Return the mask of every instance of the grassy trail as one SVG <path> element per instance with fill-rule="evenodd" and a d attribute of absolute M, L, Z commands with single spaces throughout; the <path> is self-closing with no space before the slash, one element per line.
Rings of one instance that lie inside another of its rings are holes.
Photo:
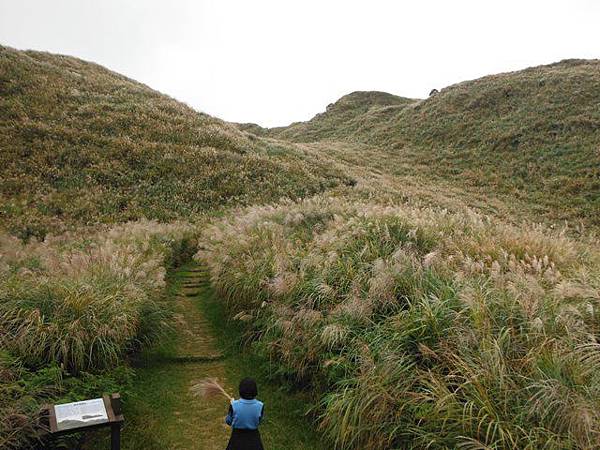
<path fill-rule="evenodd" d="M 197 449 L 208 450 L 225 448 L 230 430 L 223 422 L 228 406 L 223 398 L 204 400 L 192 396 L 188 389 L 194 382 L 206 377 L 217 377 L 231 394 L 237 393 L 237 384 L 243 376 L 253 376 L 259 384 L 259 398 L 265 402 L 265 420 L 260 429 L 266 449 L 274 450 L 325 449 L 318 439 L 309 420 L 303 415 L 307 405 L 300 396 L 284 392 L 265 379 L 264 362 L 244 353 L 239 346 L 239 330 L 225 319 L 219 300 L 215 297 L 201 268 L 189 265 L 173 273 L 170 294 L 176 303 L 177 335 L 159 348 L 144 352 L 136 368 L 136 383 L 126 398 L 125 412 L 126 424 L 122 434 L 122 448 L 127 449 Z M 106 441 L 98 433 L 94 440 L 101 440 L 93 446 L 99 450 Z"/>

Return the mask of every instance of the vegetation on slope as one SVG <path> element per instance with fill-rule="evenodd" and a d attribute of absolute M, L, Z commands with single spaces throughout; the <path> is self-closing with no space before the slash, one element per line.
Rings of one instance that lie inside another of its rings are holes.
<path fill-rule="evenodd" d="M 531 68 L 517 72 L 495 75 L 453 85 L 426 99 L 410 102 L 399 98 L 375 107 L 364 94 L 347 96 L 311 121 L 265 131 L 264 134 L 300 142 L 324 141 L 323 152 L 327 152 L 328 140 L 362 143 L 363 147 L 348 147 L 348 153 L 365 151 L 365 147 L 375 147 L 381 150 L 376 159 L 385 161 L 384 171 L 399 180 L 404 177 L 421 176 L 423 183 L 435 184 L 441 182 L 466 190 L 467 196 L 481 194 L 502 199 L 507 203 L 517 201 L 520 207 L 528 205 L 530 219 L 551 221 L 570 220 L 596 226 L 600 224 L 600 61 L 567 60 L 554 64 Z"/>
<path fill-rule="evenodd" d="M 90 392 L 96 396 L 103 391 L 122 388 L 128 377 L 123 362 L 124 355 L 162 334 L 169 325 L 171 307 L 162 300 L 166 269 L 190 253 L 194 228 L 183 223 L 161 224 L 154 222 L 140 222 L 121 225 L 102 231 L 49 238 L 44 243 L 32 242 L 24 244 L 13 237 L 2 235 L 0 242 L 0 375 L 0 448 L 15 448 L 31 446 L 41 437 L 39 425 L 36 421 L 40 405 L 43 401 L 78 399 Z"/>
<path fill-rule="evenodd" d="M 516 213 L 523 209 L 528 219 L 569 219 L 599 226 L 600 209 L 600 79 L 597 61 L 570 61 L 458 84 L 420 101 L 379 93 L 357 92 L 345 97 L 309 122 L 267 131 L 252 125 L 233 126 L 195 111 L 140 84 L 98 66 L 74 58 L 0 47 L 0 214 L 2 226 L 28 243 L 3 234 L 0 244 L 0 447 L 32 446 L 39 430 L 34 419 L 43 399 L 74 399 L 123 386 L 131 374 L 123 358 L 168 325 L 169 305 L 162 301 L 165 268 L 187 253 L 197 226 L 143 221 L 107 228 L 96 225 L 149 217 L 164 222 L 236 205 L 265 204 L 285 196 L 296 200 L 344 184 L 332 193 L 337 196 L 249 209 L 221 220 L 203 234 L 201 258 L 209 264 L 213 281 L 233 317 L 243 319 L 255 348 L 273 361 L 282 375 L 325 395 L 314 405 L 323 431 L 338 448 L 443 447 L 498 448 L 587 448 L 599 446 L 600 358 L 597 345 L 600 274 L 599 242 L 583 237 L 576 242 L 562 233 L 535 226 L 513 227 L 460 208 L 463 203 Z M 413 206 L 421 201 L 452 206 L 454 212 Z M 47 233 L 75 230 L 54 238 Z"/>
<path fill-rule="evenodd" d="M 45 401 L 74 400 L 124 388 L 133 373 L 125 362 L 127 355 L 169 328 L 171 304 L 162 300 L 166 268 L 189 255 L 194 227 L 177 221 L 229 206 L 309 195 L 348 181 L 345 176 L 298 152 L 293 145 L 262 140 L 221 121 L 195 111 L 136 82 L 91 63 L 69 57 L 0 47 L 0 234 L 0 265 L 0 448 L 30 448 L 44 435 L 38 423 L 39 405 Z M 108 229 L 101 223 L 128 222 Z"/>
<path fill-rule="evenodd" d="M 402 107 L 414 102 L 414 100 L 393 95 L 388 93 L 376 91 L 356 91 L 341 98 L 334 103 L 328 105 L 325 112 L 318 114 L 308 122 L 296 122 L 286 127 L 278 127 L 270 129 L 264 129 L 254 124 L 239 124 L 238 127 L 258 135 L 272 135 L 284 140 L 289 140 L 301 142 L 307 142 L 349 135 L 355 131 L 356 121 L 361 120 L 361 116 L 375 112 L 384 107 L 393 105 Z"/>
<path fill-rule="evenodd" d="M 24 52 L 0 46 L 0 218 L 9 231 L 24 237 L 31 235 L 42 237 L 48 232 L 62 231 L 72 225 L 120 222 L 145 218 L 168 221 L 224 206 L 269 201 L 283 197 L 298 197 L 319 192 L 340 182 L 344 177 L 314 161 L 307 161 L 290 146 L 263 141 L 228 124 L 196 111 L 145 86 L 99 66 L 70 57 L 30 51 Z"/>
<path fill-rule="evenodd" d="M 232 316 L 243 318 L 254 346 L 278 364 L 281 375 L 313 388 L 324 397 L 316 407 L 321 429 L 339 449 L 428 448 L 581 448 L 599 447 L 600 353 L 597 342 L 600 293 L 600 255 L 597 242 L 576 242 L 561 233 L 538 227 L 516 228 L 470 212 L 450 213 L 444 210 L 378 206 L 317 198 L 273 207 L 255 207 L 215 222 L 200 238 L 204 249 L 196 256 L 208 264 L 214 286 L 225 301 Z"/>
<path fill-rule="evenodd" d="M 127 392 L 125 405 L 126 429 L 121 446 L 123 450 L 150 450 L 183 449 L 222 450 L 226 445 L 231 430 L 223 424 L 228 402 L 220 396 L 216 398 L 200 398 L 189 389 L 203 379 L 216 377 L 228 392 L 237 393 L 239 380 L 249 376 L 255 378 L 259 387 L 259 398 L 266 404 L 266 414 L 260 428 L 261 436 L 266 448 L 293 450 L 328 450 L 305 414 L 306 402 L 303 395 L 284 389 L 278 383 L 268 379 L 269 363 L 251 352 L 240 352 L 239 344 L 243 331 L 238 322 L 228 321 L 222 303 L 207 283 L 204 273 L 200 274 L 197 266 L 187 265 L 171 273 L 169 279 L 169 294 L 176 304 L 177 333 L 162 339 L 159 346 L 145 349 L 135 362 L 136 378 Z M 110 447 L 110 436 L 103 429 L 85 437 L 84 450 L 105 450 Z M 218 349 L 224 357 L 216 361 L 190 361 L 183 363 L 178 359 L 192 351 L 197 356 L 216 354 Z M 184 287 L 191 280 L 202 285 L 198 290 Z"/>

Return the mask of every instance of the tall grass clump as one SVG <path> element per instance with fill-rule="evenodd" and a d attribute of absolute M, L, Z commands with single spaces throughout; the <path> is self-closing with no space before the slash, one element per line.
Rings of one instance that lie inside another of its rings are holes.
<path fill-rule="evenodd" d="M 554 231 L 535 225 L 511 226 L 471 212 L 453 213 L 439 209 L 382 206 L 318 197 L 301 202 L 250 208 L 221 219 L 205 230 L 197 257 L 208 265 L 212 280 L 232 317 L 244 317 L 253 346 L 273 361 L 276 374 L 314 389 L 316 418 L 336 449 L 430 448 L 594 448 L 600 446 L 600 352 L 597 344 L 600 294 L 600 254 L 597 241 L 573 240 L 563 231 Z"/>
<path fill-rule="evenodd" d="M 12 436 L 16 447 L 37 434 L 19 432 L 19 428 L 34 427 L 35 408 L 43 398 L 69 395 L 69 389 L 60 380 L 66 377 L 84 378 L 94 374 L 111 377 L 111 372 L 122 365 L 125 354 L 161 336 L 168 327 L 170 308 L 163 295 L 167 268 L 192 248 L 190 244 L 195 232 L 193 227 L 183 223 L 161 224 L 149 220 L 124 224 L 101 231 L 49 236 L 43 242 L 33 241 L 26 244 L 6 234 L 0 237 L 0 353 L 3 357 L 0 370 L 0 388 L 6 396 L 7 404 L 1 404 L 0 419 L 4 428 L 0 434 L 0 443 Z M 55 386 L 54 392 L 36 394 L 35 389 L 25 388 L 29 374 L 39 374 L 49 370 L 56 373 L 55 382 L 49 381 L 47 386 Z"/>

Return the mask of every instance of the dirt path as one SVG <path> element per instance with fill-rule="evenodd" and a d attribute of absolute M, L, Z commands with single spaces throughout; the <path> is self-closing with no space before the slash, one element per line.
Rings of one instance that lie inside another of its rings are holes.
<path fill-rule="evenodd" d="M 181 285 L 175 298 L 176 304 L 176 318 L 179 337 L 173 362 L 177 364 L 178 374 L 182 380 L 177 391 L 173 392 L 179 397 L 179 404 L 173 411 L 172 419 L 159 425 L 167 428 L 167 434 L 172 439 L 169 449 L 201 449 L 212 450 L 223 449 L 230 432 L 223 419 L 228 406 L 226 401 L 220 398 L 212 399 L 201 399 L 192 395 L 189 389 L 196 381 L 208 377 L 217 378 L 224 382 L 229 392 L 235 392 L 232 385 L 227 378 L 223 354 L 218 349 L 209 324 L 195 304 L 200 298 L 201 290 L 207 282 L 205 273 L 199 268 L 192 268 L 178 273 Z"/>
<path fill-rule="evenodd" d="M 305 417 L 306 402 L 296 394 L 288 394 L 266 380 L 263 362 L 245 353 L 237 344 L 235 326 L 226 322 L 218 300 L 213 294 L 203 269 L 197 266 L 186 266 L 173 275 L 172 297 L 176 303 L 176 318 L 177 338 L 160 349 L 145 353 L 136 368 L 135 386 L 126 396 L 125 412 L 126 424 L 122 434 L 122 448 L 151 450 L 178 449 L 191 449 L 213 450 L 225 448 L 230 431 L 223 421 L 229 404 L 221 398 L 207 400 L 194 397 L 189 390 L 194 382 L 207 377 L 219 378 L 230 393 L 235 394 L 238 381 L 245 376 L 255 377 L 259 385 L 259 397 L 266 404 L 266 418 L 260 429 L 266 449 L 274 450 L 325 449 L 316 436 L 310 421 Z M 102 448 L 103 442 L 97 442 L 94 448 Z"/>

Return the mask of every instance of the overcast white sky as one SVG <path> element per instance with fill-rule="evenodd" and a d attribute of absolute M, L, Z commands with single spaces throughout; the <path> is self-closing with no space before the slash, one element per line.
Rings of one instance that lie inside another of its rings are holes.
<path fill-rule="evenodd" d="M 347 0 L 129 0 L 0 0 L 0 43 L 21 49 L 36 49 L 72 55 L 99 63 L 185 102 L 197 109 L 230 121 L 253 122 L 266 126 L 284 125 L 297 120 L 307 120 L 337 98 L 354 90 L 379 90 L 410 97 L 425 97 L 431 89 L 492 73 L 508 71 L 569 58 L 600 58 L 600 1 L 592 0 L 472 0 L 357 1 Z"/>

